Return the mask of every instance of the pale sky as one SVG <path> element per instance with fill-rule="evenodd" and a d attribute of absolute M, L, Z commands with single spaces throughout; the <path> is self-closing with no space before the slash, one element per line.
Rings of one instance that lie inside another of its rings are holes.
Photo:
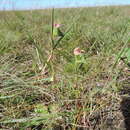
<path fill-rule="evenodd" d="M 130 0 L 0 0 L 0 10 L 12 10 L 17 9 L 21 10 L 26 9 L 40 9 L 45 8 L 60 7 L 60 8 L 65 7 L 73 7 L 90 6 L 94 6 L 111 5 L 130 5 Z"/>

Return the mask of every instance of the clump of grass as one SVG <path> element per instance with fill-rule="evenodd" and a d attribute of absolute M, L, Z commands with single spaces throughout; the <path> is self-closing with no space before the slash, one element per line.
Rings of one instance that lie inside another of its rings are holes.
<path fill-rule="evenodd" d="M 129 7 L 98 7 L 94 8 L 81 8 L 80 11 L 76 9 L 61 9 L 24 12 L 0 12 L 2 18 L 0 21 L 1 32 L 0 30 L 0 107 L 0 126 L 4 129 L 8 128 L 17 129 L 56 129 L 61 127 L 65 129 L 75 129 L 79 128 L 90 129 L 105 129 L 108 127 L 112 129 L 112 123 L 115 121 L 113 128 L 116 128 L 120 121 L 120 114 L 118 110 L 120 101 L 121 99 L 119 93 L 118 93 L 122 87 L 121 82 L 123 78 L 122 76 L 129 68 L 129 19 L 126 15 L 125 11 L 129 12 Z M 113 121 L 108 125 L 110 117 Z M 63 24 L 62 27 L 53 26 Z M 117 120 L 112 119 L 114 115 Z M 74 53 L 77 48 L 78 52 Z"/>

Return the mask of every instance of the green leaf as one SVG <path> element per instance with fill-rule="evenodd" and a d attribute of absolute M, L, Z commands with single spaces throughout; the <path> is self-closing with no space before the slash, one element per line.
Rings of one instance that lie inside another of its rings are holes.
<path fill-rule="evenodd" d="M 46 106 L 42 104 L 38 104 L 35 109 L 34 111 L 37 113 L 48 114 L 48 110 Z"/>
<path fill-rule="evenodd" d="M 128 61 L 130 61 L 130 48 L 128 48 L 126 54 L 126 58 L 127 56 Z"/>

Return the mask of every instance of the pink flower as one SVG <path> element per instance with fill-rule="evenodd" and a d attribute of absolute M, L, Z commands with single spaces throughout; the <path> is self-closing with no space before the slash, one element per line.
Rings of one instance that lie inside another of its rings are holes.
<path fill-rule="evenodd" d="M 78 47 L 76 48 L 75 48 L 73 52 L 75 56 L 76 55 L 80 55 L 86 51 L 82 50 Z"/>
<path fill-rule="evenodd" d="M 54 27 L 57 28 L 61 27 L 63 25 L 61 24 L 54 24 Z"/>

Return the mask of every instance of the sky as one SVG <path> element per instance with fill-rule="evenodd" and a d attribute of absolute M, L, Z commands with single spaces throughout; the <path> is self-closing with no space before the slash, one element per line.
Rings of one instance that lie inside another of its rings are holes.
<path fill-rule="evenodd" d="M 130 5 L 130 0 L 0 0 L 0 10 L 17 10 L 34 9 L 38 9 L 51 8 L 56 7 L 54 8 L 73 7 L 92 6 L 96 6 L 111 5 Z"/>

